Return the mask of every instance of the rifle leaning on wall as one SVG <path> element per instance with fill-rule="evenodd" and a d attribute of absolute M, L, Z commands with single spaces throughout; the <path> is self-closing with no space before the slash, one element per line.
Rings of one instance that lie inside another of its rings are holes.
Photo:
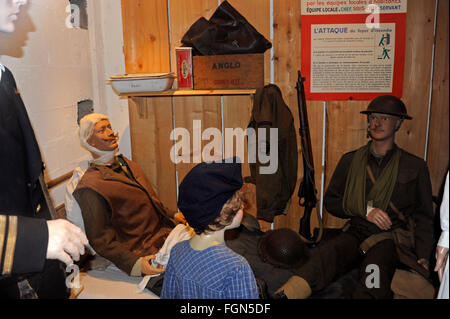
<path fill-rule="evenodd" d="M 300 122 L 299 132 L 301 140 L 301 147 L 303 162 L 303 178 L 300 185 L 298 193 L 299 201 L 300 206 L 305 207 L 303 216 L 300 221 L 299 233 L 302 240 L 307 243 L 313 245 L 318 243 L 321 239 L 323 231 L 323 226 L 321 217 L 316 207 L 317 203 L 317 190 L 315 186 L 313 152 L 312 154 L 311 140 L 309 128 L 305 94 L 303 82 L 306 79 L 301 77 L 301 72 L 298 70 L 298 80 L 296 85 Z M 319 232 L 317 237 L 311 236 L 310 225 L 310 219 L 312 211 L 315 207 L 319 224 Z"/>

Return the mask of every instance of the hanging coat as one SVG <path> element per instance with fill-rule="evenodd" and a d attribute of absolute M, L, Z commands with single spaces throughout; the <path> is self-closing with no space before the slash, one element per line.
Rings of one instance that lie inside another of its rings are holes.
<path fill-rule="evenodd" d="M 296 186 L 297 178 L 298 153 L 297 146 L 297 140 L 293 117 L 291 112 L 285 103 L 282 96 L 281 91 L 276 85 L 270 84 L 257 90 L 256 93 L 250 122 L 248 127 L 254 129 L 256 133 L 256 137 L 257 147 L 260 151 L 256 157 L 256 163 L 250 163 L 251 176 L 256 185 L 257 209 L 257 217 L 269 222 L 273 222 L 274 216 L 287 213 L 287 206 Z M 266 167 L 270 164 L 261 163 L 260 152 L 270 157 L 271 152 L 275 152 L 272 146 L 276 146 L 278 150 L 277 165 L 275 172 L 268 174 L 263 173 L 262 168 Z M 270 145 L 270 128 L 278 130 L 278 136 L 276 145 Z M 265 138 L 259 136 L 259 128 L 265 128 Z M 266 140 L 265 146 L 259 141 Z"/>

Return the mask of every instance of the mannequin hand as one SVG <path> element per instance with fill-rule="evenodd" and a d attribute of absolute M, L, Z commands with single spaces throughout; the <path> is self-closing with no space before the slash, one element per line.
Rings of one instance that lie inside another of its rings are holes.
<path fill-rule="evenodd" d="M 83 255 L 85 251 L 84 245 L 88 245 L 88 240 L 82 230 L 68 221 L 63 219 L 56 220 L 51 220 L 47 221 L 48 233 L 49 236 L 46 257 L 48 259 L 57 259 L 63 262 L 67 265 L 73 264 L 73 260 L 78 261 L 81 255 Z"/>
<path fill-rule="evenodd" d="M 442 281 L 442 278 L 444 270 L 445 262 L 448 255 L 449 248 L 441 246 L 438 245 L 436 249 L 436 265 L 434 269 L 435 272 L 438 272 L 439 280 Z"/>
<path fill-rule="evenodd" d="M 417 263 L 421 265 L 427 270 L 429 270 L 429 263 L 426 259 L 422 258 L 418 260 L 417 259 Z"/>
<path fill-rule="evenodd" d="M 184 224 L 188 223 L 187 222 L 184 216 L 181 212 L 177 212 L 176 214 L 175 212 L 174 218 L 178 221 Z"/>
<path fill-rule="evenodd" d="M 389 230 L 392 225 L 392 223 L 387 213 L 378 208 L 374 208 L 366 217 L 367 220 L 373 223 L 383 230 Z"/>
<path fill-rule="evenodd" d="M 141 262 L 141 270 L 142 274 L 147 275 L 155 275 L 163 273 L 166 270 L 161 266 L 159 266 L 156 268 L 151 265 L 151 260 L 155 258 L 157 256 L 153 255 L 149 255 L 149 256 L 142 257 Z"/>

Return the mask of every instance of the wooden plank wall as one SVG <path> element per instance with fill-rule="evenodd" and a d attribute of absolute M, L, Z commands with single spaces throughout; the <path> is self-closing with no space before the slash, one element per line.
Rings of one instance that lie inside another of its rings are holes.
<path fill-rule="evenodd" d="M 405 122 L 398 134 L 397 143 L 408 151 L 420 157 L 427 156 L 433 187 L 433 194 L 437 195 L 448 167 L 448 110 L 449 106 L 448 65 L 448 1 L 440 0 L 435 40 L 434 31 L 436 2 L 428 0 L 413 0 L 408 2 L 406 48 L 403 99 L 414 120 Z M 162 200 L 168 206 L 176 210 L 177 184 L 196 163 L 173 164 L 169 156 L 173 143 L 170 139 L 170 132 L 175 127 L 184 127 L 193 134 L 193 120 L 201 120 L 202 128 L 215 127 L 222 131 L 225 127 L 245 129 L 249 121 L 252 105 L 252 96 L 199 96 L 193 97 L 181 97 L 135 98 L 130 101 L 130 123 L 133 157 L 144 169 Z M 124 32 L 124 49 L 127 73 L 166 72 L 175 70 L 174 48 L 180 45 L 181 37 L 194 22 L 202 16 L 208 19 L 217 7 L 221 0 L 122 0 Z M 260 32 L 273 42 L 273 60 L 270 51 L 265 52 L 265 83 L 271 83 L 271 70 L 273 74 L 273 82 L 281 88 L 284 99 L 293 114 L 297 131 L 299 124 L 295 85 L 301 57 L 301 33 L 300 0 L 230 0 L 231 4 Z M 367 142 L 366 131 L 367 125 L 365 117 L 358 113 L 367 107 L 368 101 L 308 101 L 308 112 L 316 174 L 316 184 L 320 195 L 321 185 L 325 190 L 341 155 Z M 297 230 L 303 209 L 299 207 L 296 194 L 303 170 L 300 153 L 300 142 L 297 135 L 299 155 L 298 183 L 287 215 L 276 217 L 274 228 L 287 227 Z M 324 209 L 324 222 L 327 227 L 341 227 L 345 221 L 331 216 Z M 325 140 L 324 165 L 322 165 L 322 149 Z M 243 174 L 249 175 L 248 165 L 244 165 Z M 320 184 L 322 172 L 324 176 L 324 185 Z M 436 46 L 433 64 L 433 42 Z M 429 109 L 430 91 L 432 104 Z M 433 65 L 435 73 L 431 79 Z M 318 222 L 313 217 L 313 225 Z M 210 141 L 203 141 L 203 146 Z"/>
<path fill-rule="evenodd" d="M 432 179 L 433 195 L 440 195 L 445 181 L 445 176 L 449 168 L 448 164 L 449 156 L 449 1 L 441 0 L 439 2 L 436 37 L 435 63 L 432 91 L 432 102 L 429 141 L 428 146 L 428 154 L 427 161 Z"/>
<path fill-rule="evenodd" d="M 199 134 L 206 128 L 215 127 L 221 130 L 221 109 L 220 96 L 196 96 L 192 97 L 181 97 L 173 98 L 174 108 L 174 124 L 177 129 L 179 127 L 188 129 L 192 138 L 195 134 Z M 182 36 L 197 19 L 205 15 L 209 17 L 213 13 L 217 6 L 217 0 L 186 1 L 182 0 L 170 0 L 169 4 L 170 30 L 170 36 L 171 42 L 170 47 L 170 51 L 172 55 L 172 60 L 171 70 L 176 72 L 175 47 L 180 46 Z M 176 166 L 178 177 L 178 184 L 180 184 L 184 177 L 189 171 L 189 170 L 198 163 L 193 162 L 189 163 L 181 163 Z M 201 149 L 193 149 L 193 139 L 191 142 L 191 149 L 193 153 L 191 157 L 192 162 L 196 156 L 197 157 L 207 142 L 202 140 Z M 200 132 L 193 132 L 193 120 L 201 120 L 201 126 Z"/>

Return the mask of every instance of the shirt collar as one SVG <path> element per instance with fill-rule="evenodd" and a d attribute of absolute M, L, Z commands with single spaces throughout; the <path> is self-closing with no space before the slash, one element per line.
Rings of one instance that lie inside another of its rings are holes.
<path fill-rule="evenodd" d="M 5 68 L 0 62 L 0 70 L 3 72 L 5 72 Z"/>
<path fill-rule="evenodd" d="M 383 156 L 375 156 L 371 148 L 370 149 L 370 158 L 375 160 L 380 166 L 382 162 L 387 163 L 392 156 L 394 152 L 398 147 L 395 143 L 394 143 L 393 147 Z"/>

